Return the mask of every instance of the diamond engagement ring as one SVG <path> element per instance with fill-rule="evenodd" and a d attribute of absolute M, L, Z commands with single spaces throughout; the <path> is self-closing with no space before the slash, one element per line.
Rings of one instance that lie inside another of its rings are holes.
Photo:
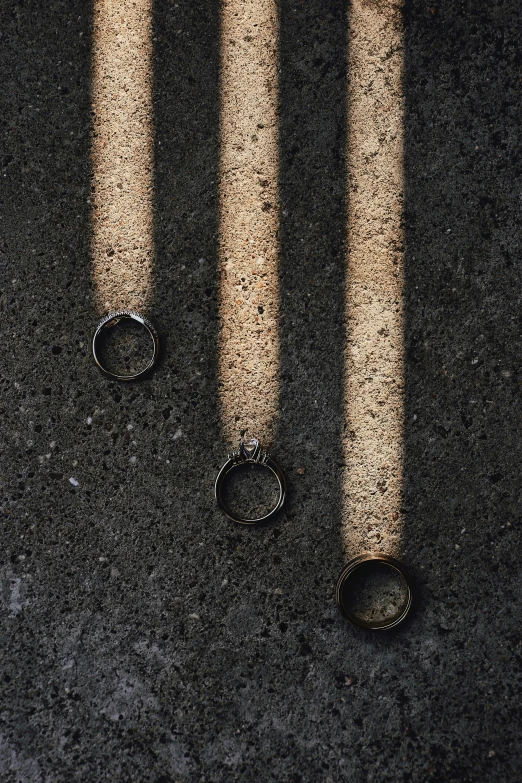
<path fill-rule="evenodd" d="M 215 495 L 219 507 L 227 517 L 236 522 L 246 525 L 252 525 L 269 520 L 281 509 L 285 501 L 286 489 L 286 483 L 284 475 L 281 469 L 273 460 L 268 453 L 261 451 L 260 443 L 256 438 L 249 441 L 241 440 L 237 451 L 233 452 L 220 470 L 215 483 Z M 271 472 L 278 482 L 279 495 L 276 505 L 266 514 L 257 518 L 245 518 L 230 510 L 223 498 L 223 494 L 226 482 L 232 471 L 245 465 L 252 465 Z"/>
<path fill-rule="evenodd" d="M 142 377 L 151 370 L 156 363 L 159 353 L 159 338 L 155 328 L 149 320 L 134 311 L 125 310 L 110 313 L 103 318 L 98 325 L 94 334 L 92 344 L 92 350 L 94 359 L 98 367 L 107 375 L 118 380 L 127 381 L 135 380 Z M 152 353 L 145 368 L 135 373 L 123 374 L 112 371 L 104 364 L 100 358 L 100 346 L 102 339 L 108 335 L 110 330 L 116 328 L 123 321 L 131 321 L 141 325 L 148 334 L 152 342 Z"/>

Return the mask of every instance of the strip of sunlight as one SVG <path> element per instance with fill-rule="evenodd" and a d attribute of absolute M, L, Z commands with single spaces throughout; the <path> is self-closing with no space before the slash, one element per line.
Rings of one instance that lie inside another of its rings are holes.
<path fill-rule="evenodd" d="M 146 309 L 151 297 L 153 266 L 153 225 L 152 202 L 153 173 L 152 88 L 152 0 L 94 0 L 93 71 L 92 87 L 93 133 L 92 151 L 93 183 L 91 196 L 93 237 L 92 242 L 93 269 L 96 303 L 101 312 L 123 308 Z"/>
<path fill-rule="evenodd" d="M 398 554 L 401 530 L 404 384 L 403 265 L 403 34 L 402 9 L 399 3 L 381 3 L 352 0 L 349 11 L 347 192 L 348 234 L 347 292 L 347 340 L 345 370 L 345 410 L 346 414 L 343 537 L 346 553 L 350 557 L 362 551 L 382 550 L 390 554 Z"/>
<path fill-rule="evenodd" d="M 278 105 L 278 17 L 276 0 L 223 0 L 221 22 L 221 70 L 220 121 L 221 143 L 220 176 L 220 340 L 219 361 L 221 417 L 225 433 L 233 443 L 244 430 L 268 444 L 272 439 L 278 404 L 279 345 L 278 340 L 278 143 L 277 109 Z"/>

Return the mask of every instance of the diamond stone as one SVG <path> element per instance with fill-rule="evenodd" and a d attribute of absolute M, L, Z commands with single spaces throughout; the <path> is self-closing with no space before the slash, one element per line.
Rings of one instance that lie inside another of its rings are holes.
<path fill-rule="evenodd" d="M 240 449 L 243 453 L 247 459 L 255 459 L 260 447 L 259 441 L 255 438 L 245 440 L 241 440 Z"/>

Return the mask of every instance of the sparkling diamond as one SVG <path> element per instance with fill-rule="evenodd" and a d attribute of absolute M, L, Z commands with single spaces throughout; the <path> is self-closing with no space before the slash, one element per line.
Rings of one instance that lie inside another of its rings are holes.
<path fill-rule="evenodd" d="M 259 451 L 259 442 L 256 438 L 252 438 L 241 441 L 241 450 L 247 459 L 254 459 Z"/>

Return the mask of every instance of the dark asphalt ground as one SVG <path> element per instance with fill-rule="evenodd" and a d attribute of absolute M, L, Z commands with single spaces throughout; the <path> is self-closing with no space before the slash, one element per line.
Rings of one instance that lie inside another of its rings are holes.
<path fill-rule="evenodd" d="M 521 436 L 522 417 L 521 330 L 522 17 L 516 0 L 407 2 L 405 12 L 406 299 L 407 376 L 404 560 L 415 575 L 419 597 L 411 623 L 391 635 L 367 635 L 347 626 L 334 605 L 334 582 L 343 563 L 340 510 L 345 234 L 346 3 L 339 0 L 281 0 L 281 415 L 274 451 L 290 479 L 290 500 L 279 522 L 257 532 L 233 526 L 215 508 L 212 483 L 229 447 L 220 433 L 217 405 L 217 331 L 218 1 L 155 2 L 156 294 L 150 313 L 164 338 L 164 359 L 150 380 L 126 387 L 102 378 L 93 363 L 88 342 L 98 318 L 91 288 L 89 243 L 91 2 L 4 0 L 0 4 L 0 145 L 1 471 L 2 491 L 0 771 L 4 783 L 192 782 L 273 781 L 277 783 L 521 781 Z"/>

